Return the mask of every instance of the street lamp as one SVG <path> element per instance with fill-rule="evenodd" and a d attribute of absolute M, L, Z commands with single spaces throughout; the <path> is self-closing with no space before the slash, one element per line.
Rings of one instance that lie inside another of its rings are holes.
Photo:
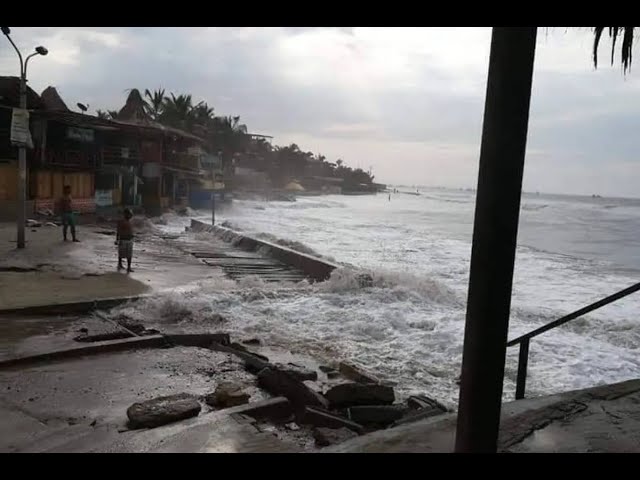
<path fill-rule="evenodd" d="M 19 146 L 19 168 L 18 191 L 17 214 L 17 248 L 25 248 L 25 242 L 26 206 L 26 145 L 23 144 Z M 42 46 L 36 47 L 34 52 L 27 56 L 23 63 L 22 55 L 10 36 L 10 27 L 0 27 L 1 31 L 7 38 L 12 45 L 18 55 L 20 62 L 20 109 L 27 110 L 27 76 L 26 78 L 28 62 L 32 57 L 40 55 L 44 56 L 48 54 L 48 50 Z"/>

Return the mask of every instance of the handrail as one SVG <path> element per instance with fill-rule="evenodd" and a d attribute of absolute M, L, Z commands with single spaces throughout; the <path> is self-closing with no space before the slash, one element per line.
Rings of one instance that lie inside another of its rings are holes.
<path fill-rule="evenodd" d="M 547 331 L 558 327 L 575 319 L 627 296 L 640 290 L 640 282 L 571 313 L 510 341 L 505 346 L 510 347 L 520 344 L 516 390 L 516 399 L 523 399 L 525 391 L 529 348 L 529 344 L 531 339 Z"/>

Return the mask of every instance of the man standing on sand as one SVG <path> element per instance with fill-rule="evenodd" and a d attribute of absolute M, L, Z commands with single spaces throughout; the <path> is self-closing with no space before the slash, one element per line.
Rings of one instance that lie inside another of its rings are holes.
<path fill-rule="evenodd" d="M 71 196 L 71 187 L 67 184 L 63 189 L 63 196 L 59 201 L 59 210 L 61 217 L 63 228 L 63 238 L 66 243 L 67 239 L 67 231 L 70 226 L 71 231 L 73 242 L 79 242 L 76 236 L 75 219 L 73 208 L 73 202 Z"/>

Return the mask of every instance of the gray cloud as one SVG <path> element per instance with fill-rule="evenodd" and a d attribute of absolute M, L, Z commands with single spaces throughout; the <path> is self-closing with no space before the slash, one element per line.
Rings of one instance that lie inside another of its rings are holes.
<path fill-rule="evenodd" d="M 340 156 L 353 165 L 372 165 L 381 180 L 415 183 L 439 182 L 451 186 L 475 185 L 487 70 L 488 29 L 366 29 L 346 27 L 216 28 L 14 28 L 12 35 L 25 51 L 40 43 L 51 49 L 48 57 L 35 59 L 30 67 L 30 85 L 38 91 L 54 84 L 70 106 L 79 101 L 94 108 L 118 108 L 125 102 L 126 90 L 133 87 L 192 93 L 195 101 L 206 100 L 220 114 L 239 114 L 252 131 L 277 135 L 276 142 L 294 141 L 304 148 Z M 640 105 L 640 84 L 632 71 L 625 79 L 618 68 L 603 67 L 595 72 L 590 62 L 590 32 L 565 30 L 541 35 L 537 55 L 525 186 L 538 190 L 558 189 L 559 178 L 580 178 L 564 187 L 571 192 L 592 192 L 595 177 L 608 179 L 606 185 L 624 185 L 625 194 L 638 194 L 627 180 L 638 151 L 636 111 Z M 4 47 L 0 49 L 0 71 L 7 75 L 18 70 L 14 52 Z M 553 181 L 548 178 L 555 167 L 558 172 Z"/>

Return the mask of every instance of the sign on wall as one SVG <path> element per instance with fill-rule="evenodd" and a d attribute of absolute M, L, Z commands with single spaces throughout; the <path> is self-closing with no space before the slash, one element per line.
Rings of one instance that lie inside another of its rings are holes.
<path fill-rule="evenodd" d="M 92 143 L 94 140 L 94 131 L 90 129 L 87 129 L 75 127 L 67 127 L 67 138 L 81 142 L 86 143 Z"/>
<path fill-rule="evenodd" d="M 95 202 L 96 206 L 108 206 L 112 205 L 113 201 L 112 190 L 95 190 Z"/>

